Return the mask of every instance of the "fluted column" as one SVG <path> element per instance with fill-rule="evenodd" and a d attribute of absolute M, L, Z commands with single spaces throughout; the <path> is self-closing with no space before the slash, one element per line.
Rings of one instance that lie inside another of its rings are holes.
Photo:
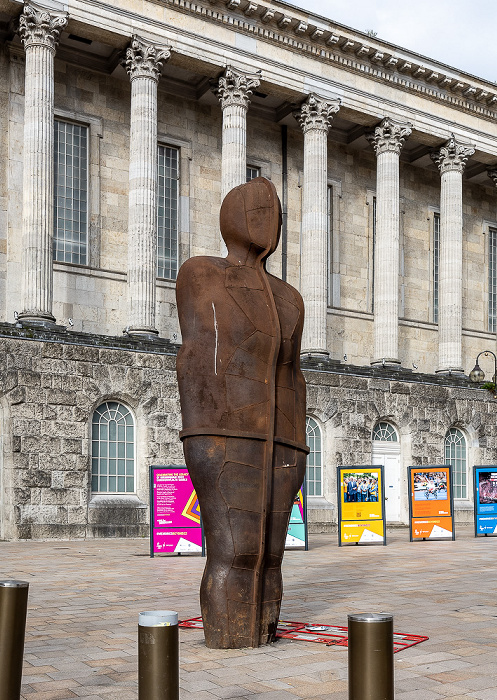
<path fill-rule="evenodd" d="M 468 159 L 474 152 L 474 147 L 459 143 L 452 136 L 442 148 L 431 156 L 441 172 L 440 229 L 439 296 L 439 367 L 437 371 L 441 373 L 456 372 L 463 372 L 462 359 L 462 241 L 463 229 L 462 206 L 462 175 Z"/>
<path fill-rule="evenodd" d="M 157 213 L 156 209 L 157 189 L 157 88 L 163 61 L 170 57 L 170 48 L 156 45 L 134 35 L 125 57 L 125 66 L 131 81 L 131 113 L 130 136 L 128 246 L 128 334 L 144 336 L 157 335 L 158 331 L 155 327 L 157 260 Z"/>
<path fill-rule="evenodd" d="M 252 92 L 260 85 L 260 74 L 245 74 L 228 66 L 215 87 L 215 91 L 220 101 L 222 110 L 222 173 L 221 194 L 223 199 L 230 190 L 246 181 L 246 117 Z"/>
<path fill-rule="evenodd" d="M 54 170 L 53 138 L 54 78 L 54 58 L 60 34 L 67 23 L 67 15 L 59 13 L 51 13 L 30 3 L 25 6 L 19 21 L 19 34 L 25 50 L 25 101 L 24 124 L 23 202 L 22 311 L 18 318 L 34 323 L 51 324 L 56 321 L 52 313 L 53 295 L 53 192 Z"/>
<path fill-rule="evenodd" d="M 301 352 L 328 356 L 327 339 L 328 230 L 327 163 L 327 136 L 334 114 L 339 110 L 340 100 L 327 101 L 311 93 L 295 116 L 304 133 L 304 170 L 301 241 L 301 291 L 305 307 L 305 318 Z"/>
<path fill-rule="evenodd" d="M 376 237 L 374 251 L 374 347 L 372 364 L 400 365 L 398 337 L 399 295 L 399 226 L 400 222 L 399 199 L 399 163 L 400 153 L 405 141 L 411 133 L 411 124 L 394 120 L 386 117 L 375 129 L 365 136 L 373 147 L 377 157 L 376 216 Z"/>

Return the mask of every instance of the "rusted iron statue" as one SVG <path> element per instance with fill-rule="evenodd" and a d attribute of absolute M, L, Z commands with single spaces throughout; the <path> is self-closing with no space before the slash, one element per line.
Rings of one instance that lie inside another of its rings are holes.
<path fill-rule="evenodd" d="M 275 639 L 282 595 L 281 565 L 291 509 L 305 474 L 307 448 L 305 442 L 305 383 L 298 363 L 304 312 L 302 297 L 293 287 L 266 272 L 265 261 L 278 245 L 281 226 L 281 209 L 274 185 L 265 178 L 257 178 L 232 190 L 225 198 L 220 213 L 220 229 L 228 249 L 228 257 L 192 257 L 178 271 L 177 300 L 182 339 L 177 365 L 183 424 L 181 435 L 186 462 L 199 500 L 206 536 L 207 560 L 200 591 L 201 606 L 207 647 L 217 648 L 256 647 Z"/>

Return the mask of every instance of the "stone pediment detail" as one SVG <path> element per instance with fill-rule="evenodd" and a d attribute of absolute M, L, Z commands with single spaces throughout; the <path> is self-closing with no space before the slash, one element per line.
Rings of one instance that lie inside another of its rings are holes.
<path fill-rule="evenodd" d="M 249 0 L 162 0 L 162 4 L 169 5 L 182 12 L 201 16 L 205 19 L 217 23 L 231 26 L 233 29 L 272 43 L 280 44 L 286 49 L 311 56 L 316 60 L 338 65 L 345 70 L 365 74 L 370 78 L 394 85 L 398 89 L 419 94 L 428 99 L 441 102 L 464 111 L 472 112 L 483 118 L 494 120 L 497 115 L 497 92 L 484 80 L 472 82 L 470 77 L 458 71 L 451 75 L 444 72 L 445 66 L 426 60 L 431 65 L 422 65 L 422 57 L 396 48 L 359 32 L 347 33 L 346 29 L 329 21 L 324 21 L 318 26 L 312 22 L 312 15 L 306 15 L 305 20 L 287 5 L 280 10 L 277 5 L 267 5 Z"/>

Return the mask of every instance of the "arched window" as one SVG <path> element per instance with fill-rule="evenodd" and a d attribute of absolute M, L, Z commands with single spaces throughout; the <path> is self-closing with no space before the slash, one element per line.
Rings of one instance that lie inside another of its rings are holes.
<path fill-rule="evenodd" d="M 372 439 L 373 441 L 394 442 L 398 442 L 398 438 L 396 430 L 393 426 L 386 422 L 379 422 L 375 427 L 373 431 Z"/>
<path fill-rule="evenodd" d="M 131 413 L 127 407 L 117 402 L 107 401 L 99 406 L 93 414 L 92 427 L 92 483 L 91 488 L 93 493 L 135 493 L 135 453 L 134 420 Z"/>
<path fill-rule="evenodd" d="M 306 474 L 307 486 L 307 496 L 322 496 L 322 463 L 321 440 L 321 429 L 315 420 L 311 417 L 307 417 L 306 422 L 306 440 L 310 450 L 307 459 L 307 470 Z"/>
<path fill-rule="evenodd" d="M 447 433 L 445 439 L 445 461 L 452 465 L 454 496 L 456 498 L 467 498 L 467 458 L 466 439 L 462 431 L 456 428 L 451 428 Z"/>

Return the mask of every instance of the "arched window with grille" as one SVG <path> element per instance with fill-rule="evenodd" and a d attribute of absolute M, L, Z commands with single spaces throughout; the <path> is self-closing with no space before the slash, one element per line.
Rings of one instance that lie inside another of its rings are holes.
<path fill-rule="evenodd" d="M 307 469 L 306 473 L 307 491 L 307 496 L 322 496 L 322 458 L 321 435 L 321 430 L 317 422 L 312 417 L 307 417 L 306 422 L 306 438 L 307 444 L 310 449 L 307 459 Z"/>
<path fill-rule="evenodd" d="M 134 419 L 129 409 L 121 403 L 108 401 L 102 404 L 94 411 L 92 422 L 92 473 L 91 488 L 93 494 L 129 494 L 135 492 L 135 430 Z"/>
<path fill-rule="evenodd" d="M 450 428 L 446 434 L 444 447 L 445 455 L 445 462 L 452 465 L 454 498 L 467 498 L 467 449 L 466 438 L 462 431 L 456 428 Z"/>
<path fill-rule="evenodd" d="M 394 427 L 390 424 L 386 422 L 378 422 L 373 431 L 372 439 L 373 441 L 392 442 L 398 442 L 398 438 L 397 433 Z"/>

